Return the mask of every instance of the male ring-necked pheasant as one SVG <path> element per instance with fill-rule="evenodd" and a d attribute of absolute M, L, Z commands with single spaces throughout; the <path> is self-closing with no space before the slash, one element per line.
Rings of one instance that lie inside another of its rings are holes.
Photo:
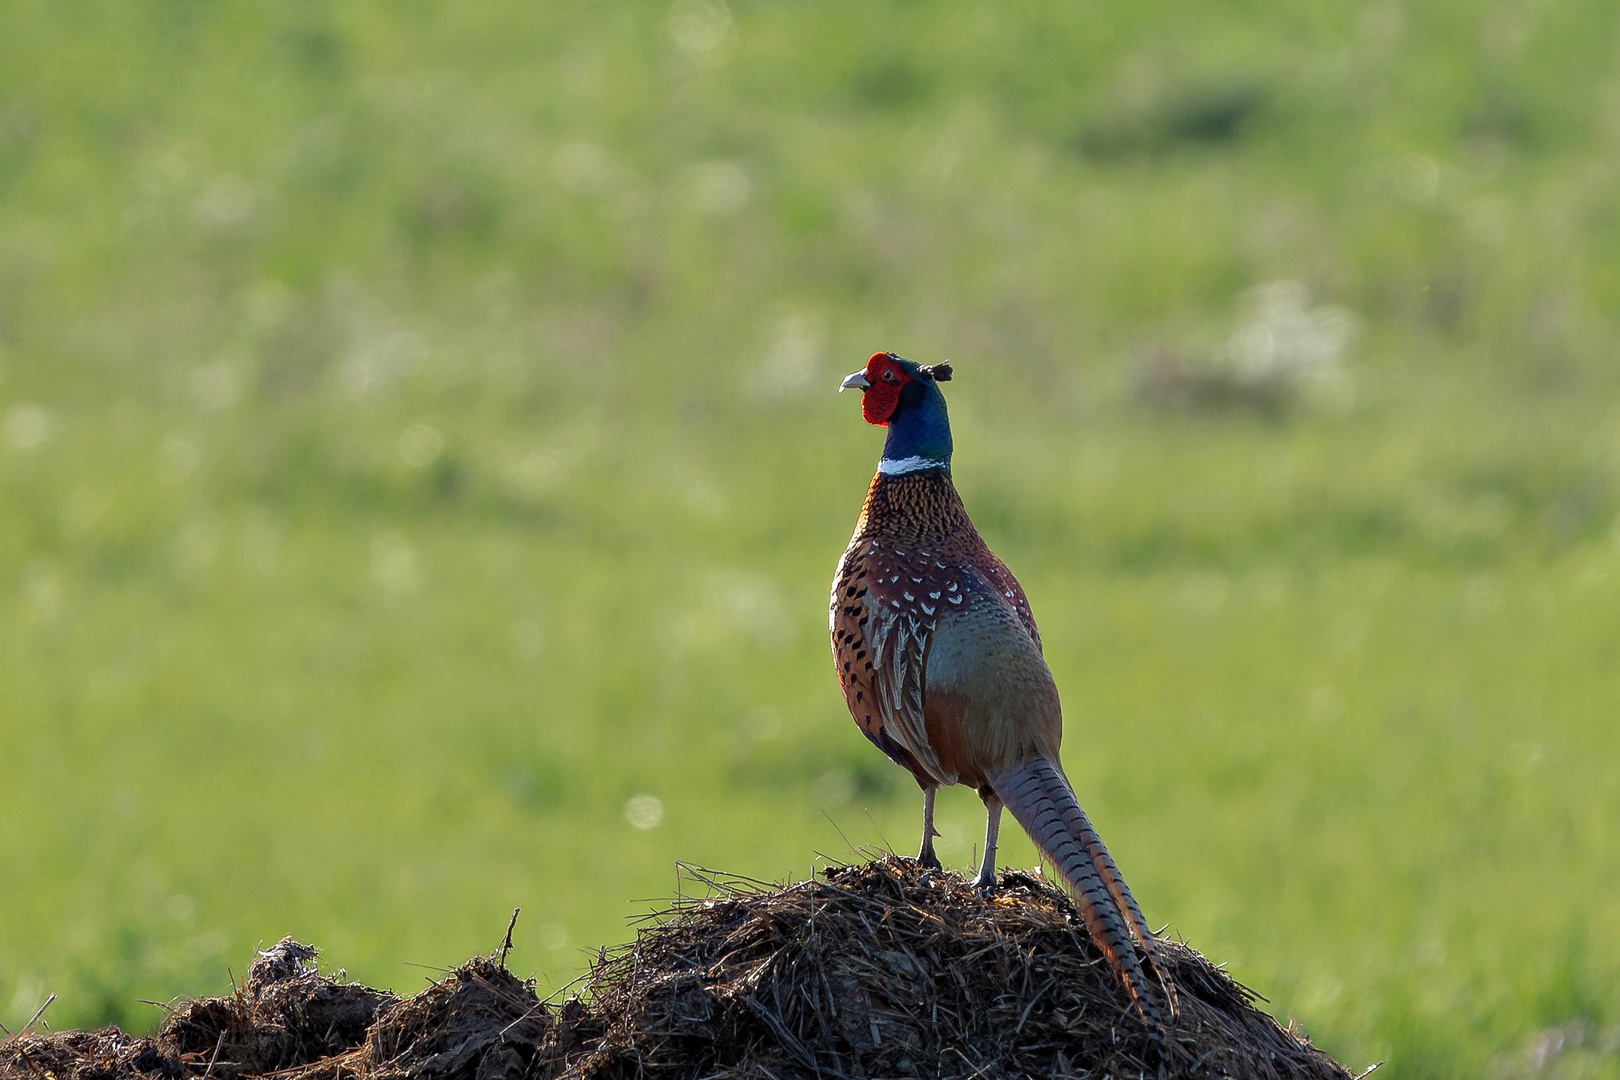
<path fill-rule="evenodd" d="M 1155 940 L 1114 862 L 1075 798 L 1060 764 L 1061 716 L 1058 692 L 1042 653 L 1038 630 L 1021 586 L 974 528 L 951 479 L 952 438 L 941 384 L 952 374 L 948 363 L 925 367 L 891 353 L 875 353 L 864 369 L 844 378 L 841 389 L 863 390 L 863 416 L 871 424 L 888 427 L 884 450 L 849 545 L 837 567 L 831 598 L 830 628 L 836 668 L 849 709 L 864 734 L 890 758 L 913 774 L 925 794 L 920 863 L 937 868 L 933 821 L 936 788 L 957 783 L 975 787 L 988 813 L 984 857 L 975 884 L 994 888 L 997 835 L 1004 805 L 1073 888 L 1085 924 L 1143 1018 L 1162 1020 L 1163 1012 L 1150 996 L 1132 938 L 1140 942 L 1174 1010 L 1173 991 L 1155 960 Z"/>

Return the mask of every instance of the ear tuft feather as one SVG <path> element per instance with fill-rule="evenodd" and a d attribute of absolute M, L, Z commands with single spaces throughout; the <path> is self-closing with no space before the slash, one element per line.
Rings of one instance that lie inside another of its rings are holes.
<path fill-rule="evenodd" d="M 950 361 L 946 360 L 934 365 L 922 367 L 921 371 L 932 378 L 937 382 L 951 381 L 953 370 Z"/>

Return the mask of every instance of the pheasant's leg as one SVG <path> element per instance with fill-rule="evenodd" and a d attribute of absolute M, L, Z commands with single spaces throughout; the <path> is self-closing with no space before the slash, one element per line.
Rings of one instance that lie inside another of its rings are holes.
<path fill-rule="evenodd" d="M 1003 806 L 1002 800 L 992 792 L 982 796 L 987 810 L 987 822 L 984 855 L 980 871 L 972 884 L 985 892 L 995 888 L 995 868 L 1000 819 Z"/>
<path fill-rule="evenodd" d="M 928 869 L 941 870 L 941 864 L 934 850 L 933 839 L 938 834 L 934 827 L 934 815 L 936 788 L 927 786 L 924 790 L 924 813 L 922 841 L 917 858 L 918 863 Z"/>

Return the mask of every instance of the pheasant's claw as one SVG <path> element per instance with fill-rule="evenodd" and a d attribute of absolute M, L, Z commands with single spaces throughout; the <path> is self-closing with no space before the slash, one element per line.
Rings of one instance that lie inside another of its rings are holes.
<path fill-rule="evenodd" d="M 987 898 L 995 894 L 998 888 L 996 879 L 993 873 L 987 876 L 981 873 L 974 878 L 971 883 L 982 895 Z"/>
<path fill-rule="evenodd" d="M 921 846 L 915 860 L 919 865 L 928 870 L 938 871 L 944 869 L 934 849 L 933 840 L 933 833 L 925 832 Z"/>

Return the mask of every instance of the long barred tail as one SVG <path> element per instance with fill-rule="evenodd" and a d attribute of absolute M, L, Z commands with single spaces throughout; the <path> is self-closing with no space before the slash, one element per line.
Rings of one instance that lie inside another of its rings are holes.
<path fill-rule="evenodd" d="M 1087 849 L 1098 872 L 1116 903 L 1126 916 L 1133 934 L 1140 941 L 1148 955 L 1156 977 L 1164 992 L 1172 1017 L 1178 1013 L 1177 990 L 1167 966 L 1162 960 L 1158 940 L 1149 928 L 1139 907 L 1111 856 L 1083 810 L 1073 798 L 1071 789 L 1067 807 L 1064 811 L 1065 824 Z"/>
<path fill-rule="evenodd" d="M 1158 963 L 1155 943 L 1140 910 L 1108 852 L 1076 800 L 1069 785 L 1055 765 L 1043 757 L 1037 757 L 991 779 L 991 788 L 1072 887 L 1085 925 L 1144 1019 L 1163 1024 L 1164 1013 L 1150 995 L 1130 937 L 1136 935 L 1152 960 L 1172 1013 L 1175 1009 L 1175 994 L 1163 965 Z"/>

